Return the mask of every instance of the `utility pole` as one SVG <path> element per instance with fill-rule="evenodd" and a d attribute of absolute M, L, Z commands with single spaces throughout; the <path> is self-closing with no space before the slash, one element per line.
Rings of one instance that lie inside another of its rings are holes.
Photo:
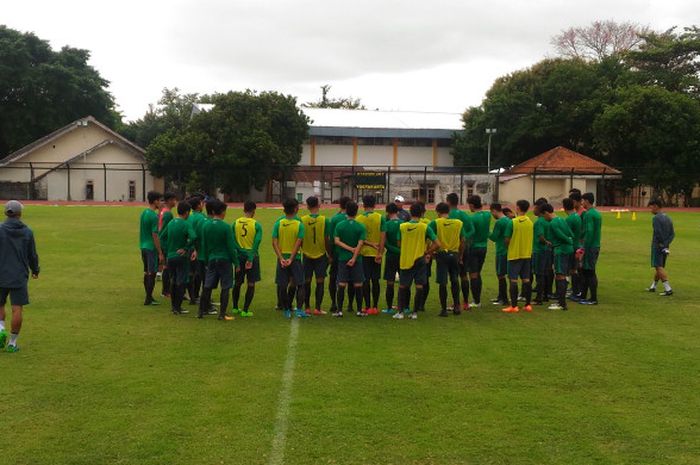
<path fill-rule="evenodd" d="M 487 158 L 487 174 L 490 174 L 491 168 L 491 146 L 492 136 L 497 133 L 497 128 L 486 128 L 485 132 L 489 135 L 488 141 Z"/>

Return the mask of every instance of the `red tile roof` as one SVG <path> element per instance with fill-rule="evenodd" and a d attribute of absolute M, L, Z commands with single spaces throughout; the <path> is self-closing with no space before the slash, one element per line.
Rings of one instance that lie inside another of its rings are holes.
<path fill-rule="evenodd" d="M 537 174 L 571 174 L 573 168 L 573 174 L 585 174 L 589 175 L 594 174 L 619 175 L 621 172 L 603 163 L 584 155 L 564 147 L 559 146 L 521 163 L 513 167 L 504 174 L 508 175 L 519 174 L 532 174 L 534 171 Z"/>

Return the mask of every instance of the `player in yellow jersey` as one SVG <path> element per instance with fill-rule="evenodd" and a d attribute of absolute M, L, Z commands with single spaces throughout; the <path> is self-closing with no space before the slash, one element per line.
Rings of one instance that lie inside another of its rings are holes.
<path fill-rule="evenodd" d="M 400 263 L 399 311 L 394 315 L 394 319 L 403 319 L 409 305 L 410 287 L 415 283 L 416 291 L 413 310 L 410 314 L 409 319 L 417 319 L 417 313 L 424 306 L 423 287 L 427 280 L 427 264 L 433 252 L 437 250 L 441 245 L 433 231 L 424 223 L 420 221 L 423 212 L 421 204 L 413 204 L 410 209 L 411 221 L 401 224 L 399 233 Z M 426 248 L 426 241 L 430 241 L 431 245 Z"/>
<path fill-rule="evenodd" d="M 436 254 L 437 268 L 436 281 L 439 285 L 439 294 L 441 309 L 439 316 L 444 317 L 448 316 L 447 307 L 447 290 L 448 278 L 450 282 L 454 315 L 460 315 L 460 265 L 463 255 L 466 237 L 461 219 L 449 219 L 450 206 L 443 202 L 435 206 L 438 217 L 429 224 L 429 228 L 435 233 L 441 245 Z"/>
<path fill-rule="evenodd" d="M 243 210 L 244 216 L 237 219 L 233 224 L 234 238 L 239 251 L 240 271 L 237 275 L 232 294 L 233 314 L 239 314 L 243 317 L 250 317 L 254 314 L 249 310 L 255 293 L 255 284 L 261 280 L 259 253 L 259 247 L 262 240 L 262 227 L 254 218 L 256 211 L 256 203 L 249 200 L 245 202 Z M 241 291 L 244 281 L 248 282 L 244 298 L 244 305 L 242 309 L 238 306 Z"/>
<path fill-rule="evenodd" d="M 321 309 L 324 296 L 324 282 L 327 274 L 330 252 L 329 236 L 330 228 L 330 220 L 325 216 L 319 214 L 319 201 L 316 196 L 307 197 L 306 203 L 310 213 L 301 218 L 305 230 L 305 234 L 302 243 L 303 261 L 305 281 L 305 308 L 307 314 L 322 315 L 327 313 Z M 311 294 L 311 283 L 314 276 L 316 280 L 315 297 L 315 306 L 312 313 L 310 306 Z"/>
<path fill-rule="evenodd" d="M 532 307 L 530 303 L 532 291 L 531 284 L 531 265 L 534 231 L 533 223 L 526 215 L 530 205 L 527 200 L 518 200 L 516 204 L 516 216 L 512 221 L 512 226 L 505 235 L 505 241 L 508 248 L 508 274 L 511 282 L 510 289 L 510 295 L 511 305 L 502 310 L 507 313 L 515 313 L 519 311 L 518 304 L 518 278 L 522 283 L 522 292 L 525 299 L 524 311 L 532 312 Z"/>
<path fill-rule="evenodd" d="M 294 315 L 300 318 L 309 317 L 302 308 L 304 301 L 304 274 L 300 250 L 305 233 L 304 226 L 298 217 L 299 203 L 294 199 L 286 199 L 283 204 L 285 216 L 277 220 L 273 228 L 272 237 L 272 245 L 278 260 L 276 279 L 278 296 L 285 312 L 285 317 L 292 318 L 293 300 L 288 293 L 288 288 L 291 282 L 296 289 L 297 308 Z"/>
<path fill-rule="evenodd" d="M 357 216 L 357 222 L 365 226 L 366 230 L 366 239 L 360 253 L 363 257 L 363 271 L 365 280 L 363 287 L 363 293 L 365 306 L 364 311 L 369 315 L 375 315 L 379 313 L 378 306 L 380 290 L 381 267 L 386 238 L 386 219 L 381 213 L 374 211 L 376 200 L 373 195 L 365 195 L 363 198 L 363 206 L 364 210 L 363 214 Z"/>
<path fill-rule="evenodd" d="M 427 277 L 425 285 L 423 287 L 423 296 L 424 302 L 421 307 L 421 311 L 425 311 L 425 304 L 428 299 L 430 291 L 430 280 L 432 276 L 433 255 L 431 255 L 427 264 L 427 270 L 426 275 Z M 415 202 L 420 205 L 422 213 L 421 214 L 420 222 L 429 225 L 431 220 L 425 217 L 427 210 L 424 202 L 419 201 Z M 430 241 L 426 239 L 426 248 L 430 246 Z"/>

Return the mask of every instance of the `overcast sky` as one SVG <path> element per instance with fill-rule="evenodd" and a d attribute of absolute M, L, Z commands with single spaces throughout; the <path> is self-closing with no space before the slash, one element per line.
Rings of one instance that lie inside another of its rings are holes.
<path fill-rule="evenodd" d="M 0 23 L 19 30 L 33 32 L 57 49 L 65 45 L 91 50 L 91 63 L 110 83 L 119 108 L 129 120 L 138 118 L 157 100 L 163 87 L 178 87 L 184 91 L 204 93 L 246 89 L 275 90 L 297 96 L 300 103 L 318 99 L 322 83 L 332 85 L 331 96 L 358 96 L 369 109 L 462 112 L 467 106 L 478 105 L 495 78 L 554 55 L 549 39 L 566 27 L 584 25 L 599 19 L 636 22 L 657 29 L 700 24 L 700 9 L 694 0 L 591 0 L 569 1 L 541 0 L 422 0 L 357 0 L 351 1 L 321 0 L 123 0 L 116 2 L 61 0 L 3 1 Z"/>

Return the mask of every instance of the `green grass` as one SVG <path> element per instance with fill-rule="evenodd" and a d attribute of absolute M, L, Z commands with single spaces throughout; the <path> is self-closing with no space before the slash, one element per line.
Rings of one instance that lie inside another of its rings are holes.
<path fill-rule="evenodd" d="M 320 317 L 301 322 L 284 463 L 293 464 L 700 464 L 700 355 L 698 285 L 694 267 L 700 254 L 697 214 L 672 213 L 677 233 L 668 266 L 676 294 L 667 299 L 643 291 L 652 278 L 649 266 L 650 214 L 639 214 L 636 222 L 604 213 L 603 245 L 599 268 L 601 305 L 592 308 L 573 305 L 568 313 L 538 309 L 532 314 L 505 315 L 490 306 L 457 318 L 437 318 L 437 291 L 433 285 L 427 312 L 417 321 L 394 321 L 384 316 L 335 320 Z M 263 246 L 263 279 L 254 302 L 255 318 L 225 323 L 170 315 L 167 307 L 144 308 L 136 227 L 140 209 L 125 207 L 27 207 L 24 220 L 35 230 L 42 266 L 41 279 L 31 283 L 32 306 L 27 307 L 19 354 L 0 354 L 0 417 L 4 421 L 0 464 L 264 464 L 269 461 L 290 325 L 274 309 L 274 260 L 268 238 L 277 209 L 258 212 L 266 234 Z M 484 301 L 496 294 L 492 249 L 485 270 Z M 229 210 L 229 221 L 240 213 Z"/>

